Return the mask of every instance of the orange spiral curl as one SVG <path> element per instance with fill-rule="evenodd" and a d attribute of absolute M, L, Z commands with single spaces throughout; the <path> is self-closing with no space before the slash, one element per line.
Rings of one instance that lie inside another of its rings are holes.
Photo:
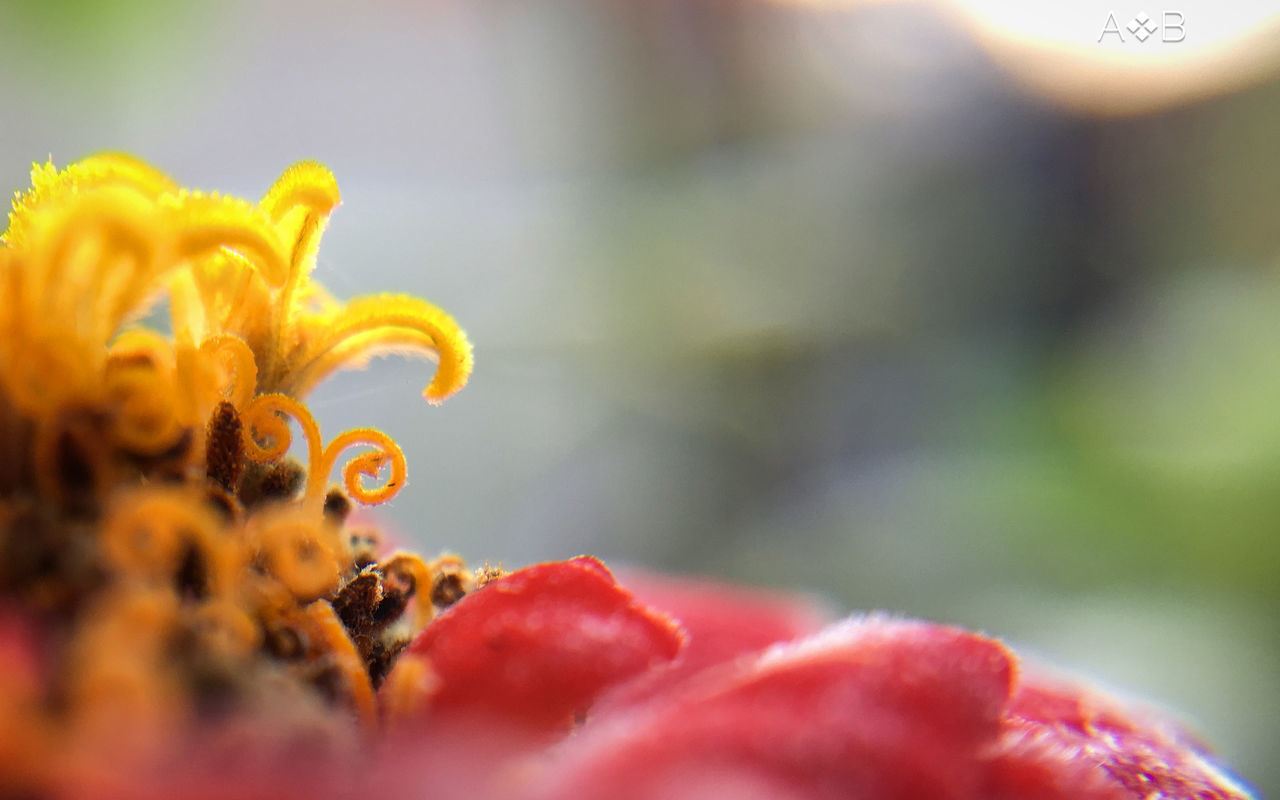
<path fill-rule="evenodd" d="M 403 451 L 391 437 L 375 429 L 363 428 L 347 431 L 335 438 L 327 447 L 323 447 L 320 430 L 309 410 L 300 402 L 284 394 L 273 393 L 256 396 L 245 408 L 242 414 L 247 455 L 256 461 L 265 463 L 277 460 L 287 453 L 292 441 L 286 417 L 294 418 L 306 437 L 309 469 L 303 503 L 311 508 L 322 504 L 329 477 L 341 452 L 351 446 L 364 445 L 376 448 L 352 459 L 343 468 L 344 485 L 349 494 L 359 503 L 370 505 L 386 502 L 402 489 L 406 481 L 407 467 Z M 390 465 L 390 477 L 382 486 L 370 489 L 364 485 L 363 478 L 376 478 L 386 465 Z"/>
<path fill-rule="evenodd" d="M 288 507 L 261 514 L 253 520 L 248 535 L 271 574 L 299 601 L 306 602 L 331 595 L 337 588 L 341 579 L 338 548 L 332 538 L 317 521 L 315 515 L 304 508 Z"/>

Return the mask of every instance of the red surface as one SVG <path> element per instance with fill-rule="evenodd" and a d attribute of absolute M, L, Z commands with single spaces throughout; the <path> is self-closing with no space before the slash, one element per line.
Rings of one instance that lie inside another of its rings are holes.
<path fill-rule="evenodd" d="M 489 715 L 533 728 L 567 729 L 603 690 L 674 659 L 683 644 L 684 636 L 675 621 L 639 603 L 630 593 L 618 586 L 609 570 L 595 558 L 581 557 L 566 561 L 534 565 L 511 574 L 464 598 L 435 620 L 410 646 L 410 652 L 427 658 L 439 685 L 430 702 L 429 714 Z"/>

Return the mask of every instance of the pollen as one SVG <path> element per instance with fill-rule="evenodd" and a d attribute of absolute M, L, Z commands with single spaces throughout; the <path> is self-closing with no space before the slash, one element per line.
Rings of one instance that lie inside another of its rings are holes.
<path fill-rule="evenodd" d="M 33 795 L 56 794 L 49 775 L 143 765 L 163 751 L 166 739 L 261 717 L 263 697 L 302 697 L 305 701 L 271 705 L 280 740 L 314 735 L 317 716 L 342 721 L 356 738 L 375 735 L 382 723 L 374 694 L 412 636 L 478 583 L 459 558 L 385 552 L 381 533 L 353 510 L 388 501 L 408 483 L 407 457 L 391 436 L 372 428 L 354 428 L 326 440 L 305 402 L 307 393 L 331 373 L 388 354 L 421 355 L 438 364 L 423 393 L 433 405 L 462 389 L 472 370 L 472 349 L 464 333 L 447 313 L 419 298 L 381 294 L 339 302 L 312 278 L 321 236 L 340 200 L 336 180 L 321 164 L 305 161 L 290 167 L 258 202 L 181 187 L 158 170 L 129 156 L 107 153 L 58 169 L 51 163 L 33 165 L 30 190 L 16 194 L 0 244 L 0 555 L 0 602 L 49 622 L 40 671 L 23 687 L 24 755 Z M 137 323 L 161 296 L 168 298 L 170 324 L 166 333 Z M 301 457 L 289 455 L 299 433 Z M 121 723 L 138 735 L 117 736 Z"/>

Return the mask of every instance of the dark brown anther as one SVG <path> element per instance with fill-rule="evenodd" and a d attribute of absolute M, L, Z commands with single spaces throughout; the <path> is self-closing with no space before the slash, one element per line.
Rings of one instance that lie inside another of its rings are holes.
<path fill-rule="evenodd" d="M 438 608 L 445 608 L 452 605 L 465 596 L 466 592 L 463 576 L 456 572 L 445 572 L 436 576 L 432 585 L 430 598 L 432 603 Z"/>
<path fill-rule="evenodd" d="M 209 591 L 208 582 L 209 578 L 208 567 L 203 553 L 194 545 L 188 545 L 185 549 L 175 579 L 175 587 L 180 597 L 191 600 L 202 600 L 208 597 Z"/>
<path fill-rule="evenodd" d="M 351 692 L 351 685 L 346 673 L 332 659 L 326 657 L 317 660 L 305 666 L 302 670 L 302 678 L 318 691 L 325 701 L 332 705 L 342 704 L 349 700 Z"/>
<path fill-rule="evenodd" d="M 377 690 L 390 672 L 398 656 L 409 643 L 408 639 L 389 641 L 375 640 L 369 653 L 365 656 L 368 673 L 374 689 Z"/>
<path fill-rule="evenodd" d="M 380 630 L 391 624 L 400 618 L 414 592 L 413 582 L 411 578 L 392 572 L 384 575 L 382 585 L 383 597 L 373 612 L 374 630 Z"/>
<path fill-rule="evenodd" d="M 330 603 L 348 631 L 355 635 L 366 634 L 374 628 L 374 612 L 383 598 L 383 590 L 381 576 L 372 569 L 367 569 L 345 584 Z"/>
<path fill-rule="evenodd" d="M 207 425 L 206 452 L 206 473 L 209 479 L 228 492 L 235 492 L 244 473 L 245 455 L 242 423 L 234 406 L 226 401 L 220 401 L 216 407 Z"/>
<path fill-rule="evenodd" d="M 348 531 L 348 539 L 353 563 L 356 569 L 362 569 L 377 562 L 379 553 L 382 548 L 380 534 L 373 528 L 359 528 Z"/>
<path fill-rule="evenodd" d="M 280 500 L 287 501 L 295 498 L 302 486 L 305 476 L 305 469 L 295 459 L 287 459 L 266 465 L 251 464 L 242 477 L 239 492 L 240 500 L 246 508 L 253 508 L 263 503 Z"/>
<path fill-rule="evenodd" d="M 220 516 L 226 523 L 234 523 L 240 520 L 243 510 L 239 501 L 235 496 L 216 484 L 207 484 L 205 494 L 206 504 Z"/>
<path fill-rule="evenodd" d="M 97 487 L 105 477 L 103 473 L 108 470 L 109 454 L 105 452 L 101 434 L 100 418 L 89 412 L 75 410 L 64 415 L 62 428 L 55 441 L 56 477 L 61 498 L 72 513 L 92 515 L 96 507 L 95 493 Z"/>
<path fill-rule="evenodd" d="M 326 519 L 337 524 L 343 524 L 353 508 L 351 501 L 344 491 L 336 487 L 329 490 L 325 497 L 323 508 L 324 514 Z"/>
<path fill-rule="evenodd" d="M 266 652 L 278 659 L 292 661 L 302 658 L 305 654 L 308 646 L 305 636 L 300 632 L 290 627 L 274 625 L 264 628 L 263 647 Z"/>

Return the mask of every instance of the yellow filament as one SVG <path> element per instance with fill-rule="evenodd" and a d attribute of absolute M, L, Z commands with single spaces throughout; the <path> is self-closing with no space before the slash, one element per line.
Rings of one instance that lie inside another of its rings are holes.
<path fill-rule="evenodd" d="M 313 417 L 303 404 L 287 395 L 273 393 L 259 395 L 249 402 L 241 412 L 246 450 L 249 457 L 261 463 L 272 462 L 284 456 L 291 446 L 292 439 L 285 415 L 293 417 L 302 429 L 307 443 L 309 463 L 313 468 L 318 465 L 322 449 L 320 431 Z M 267 445 L 260 444 L 259 437 L 266 437 Z"/>
<path fill-rule="evenodd" d="M 272 574 L 299 600 L 306 602 L 332 594 L 338 587 L 340 580 L 340 566 L 334 547 L 313 516 L 304 511 L 291 509 L 258 520 L 255 529 L 255 538 Z"/>
<path fill-rule="evenodd" d="M 56 319 L 59 326 L 73 325 L 79 336 L 94 345 L 103 345 L 127 313 L 144 302 L 149 286 L 171 262 L 165 257 L 164 228 L 157 226 L 153 209 L 136 195 L 106 188 L 92 195 L 79 197 L 59 213 L 45 219 L 34 245 L 31 278 L 25 285 L 29 307 L 47 315 L 46 326 Z"/>
<path fill-rule="evenodd" d="M 404 487 L 407 471 L 406 460 L 400 447 L 391 437 L 375 429 L 363 428 L 345 432 L 334 439 L 325 449 L 316 468 L 308 475 L 307 495 L 313 502 L 323 499 L 329 474 L 342 450 L 354 445 L 367 445 L 378 449 L 354 457 L 343 468 L 344 485 L 349 495 L 358 502 L 368 505 L 380 504 L 390 499 Z M 374 489 L 368 489 L 363 485 L 362 477 L 376 478 L 386 463 L 390 464 L 390 477 L 386 483 Z"/>
<path fill-rule="evenodd" d="M 242 414 L 247 454 L 255 460 L 264 463 L 280 459 L 288 450 L 292 441 L 285 415 L 294 418 L 303 431 L 307 442 L 309 468 L 304 502 L 310 506 L 322 503 L 329 477 L 341 452 L 352 445 L 367 445 L 377 449 L 355 457 L 343 467 L 344 485 L 353 499 L 364 504 L 380 504 L 393 496 L 404 486 L 407 470 L 404 453 L 392 438 L 374 429 L 355 429 L 339 435 L 326 447 L 322 447 L 320 430 L 309 410 L 300 402 L 286 395 L 274 393 L 256 396 L 246 407 Z M 367 489 L 363 484 L 362 477 L 377 477 L 382 467 L 389 464 L 391 471 L 387 484 L 374 489 Z"/>
<path fill-rule="evenodd" d="M 150 581 L 166 581 L 175 575 L 186 543 L 208 542 L 219 536 L 218 525 L 192 493 L 180 490 L 145 489 L 124 495 L 119 499 L 100 527 L 99 534 L 103 556 L 113 569 L 126 575 Z"/>
<path fill-rule="evenodd" d="M 436 358 L 438 362 L 436 373 L 424 391 L 424 397 L 434 405 L 442 402 L 465 385 L 473 368 L 472 347 L 464 332 L 448 314 L 423 300 L 399 295 L 379 295 L 354 299 L 334 313 L 301 315 L 296 326 L 307 334 L 302 339 L 305 345 L 300 354 L 289 359 L 287 374 L 273 377 L 279 381 L 281 390 L 301 397 L 330 373 L 342 367 L 363 365 L 372 356 L 390 352 L 414 352 Z"/>
<path fill-rule="evenodd" d="M 4 376 L 6 386 L 14 402 L 28 415 L 46 415 L 74 398 L 90 400 L 94 393 L 95 369 L 91 355 L 69 338 L 50 336 L 27 340 L 12 349 Z"/>
<path fill-rule="evenodd" d="M 224 247 L 248 257 L 270 285 L 279 286 L 287 279 L 287 265 L 278 236 L 270 220 L 255 206 L 239 198 L 183 190 L 163 198 L 162 206 L 171 214 L 169 225 L 177 234 L 176 249 L 182 257 L 195 258 L 212 254 Z"/>
<path fill-rule="evenodd" d="M 257 365 L 252 351 L 244 341 L 232 335 L 216 335 L 205 339 L 201 344 L 199 350 L 200 354 L 214 363 L 221 373 L 218 379 L 221 396 L 230 402 L 238 409 L 245 409 L 253 395 L 257 385 Z"/>
<path fill-rule="evenodd" d="M 428 626 L 434 616 L 434 607 L 431 597 L 433 582 L 433 571 L 418 554 L 407 552 L 398 552 L 393 554 L 379 565 L 379 569 L 385 574 L 396 573 L 407 575 L 414 581 L 414 615 L 412 635 L 415 636 Z"/>
<path fill-rule="evenodd" d="M 192 621 L 205 642 L 216 652 L 224 656 L 237 657 L 248 655 L 260 645 L 261 633 L 256 623 L 240 608 L 229 601 L 220 599 L 202 604 L 195 610 Z"/>
<path fill-rule="evenodd" d="M 370 733 L 376 730 L 378 718 L 376 698 L 362 658 L 330 604 L 323 601 L 317 601 L 307 606 L 304 611 L 318 639 L 326 644 L 330 653 L 335 657 L 338 666 L 347 680 L 353 703 L 360 723 Z"/>
<path fill-rule="evenodd" d="M 115 364 L 109 362 L 105 380 L 107 398 L 114 412 L 112 420 L 111 435 L 117 444 L 134 453 L 156 455 L 173 445 L 182 428 L 175 414 L 179 406 L 178 397 L 171 371 L 156 363 L 121 363 L 117 359 Z"/>
<path fill-rule="evenodd" d="M 295 297 L 313 266 L 321 235 L 329 216 L 340 200 L 337 183 L 330 171 L 316 162 L 302 161 L 288 168 L 274 184 L 260 203 L 260 207 L 275 224 L 277 233 L 290 250 L 288 278 L 282 291 L 280 307 L 286 311 L 279 316 L 276 337 L 281 338 L 295 304 Z"/>
<path fill-rule="evenodd" d="M 140 196 L 153 199 L 177 188 L 170 179 L 144 163 L 124 154 L 106 153 L 81 160 L 60 171 L 51 164 L 33 164 L 31 174 L 33 188 L 15 199 L 9 218 L 9 228 L 0 238 L 8 247 L 24 248 L 30 235 L 29 229 L 39 221 L 39 216 L 46 208 L 73 200 L 76 196 L 105 188 L 128 189 Z"/>

